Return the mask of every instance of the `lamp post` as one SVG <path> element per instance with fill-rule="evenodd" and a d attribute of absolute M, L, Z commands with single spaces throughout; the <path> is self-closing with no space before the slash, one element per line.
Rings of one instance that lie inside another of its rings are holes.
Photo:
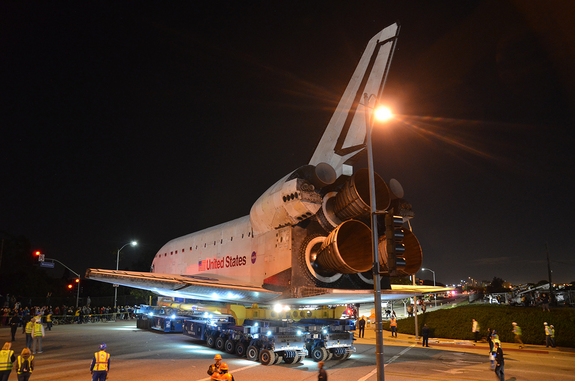
<path fill-rule="evenodd" d="M 367 153 L 370 193 L 370 210 L 372 238 L 373 262 L 374 301 L 375 307 L 375 321 L 376 325 L 375 329 L 376 339 L 376 358 L 377 380 L 384 380 L 384 364 L 383 341 L 382 311 L 381 288 L 381 280 L 378 247 L 379 242 L 376 205 L 375 179 L 371 135 L 373 127 L 373 118 L 383 119 L 392 117 L 388 109 L 387 112 L 377 112 L 374 107 L 369 107 L 369 102 L 372 97 L 376 99 L 375 95 L 369 95 L 365 92 L 364 97 L 364 105 L 366 125 L 366 149 Z"/>
<path fill-rule="evenodd" d="M 432 272 L 433 276 L 433 279 L 434 287 L 436 286 L 435 273 L 436 272 L 428 268 L 423 268 L 420 270 L 424 271 L 428 271 Z M 436 294 L 437 293 L 434 293 L 434 297 L 435 307 L 437 307 Z"/>
<path fill-rule="evenodd" d="M 117 250 L 116 270 L 117 272 L 119 269 L 119 258 L 121 250 L 128 245 L 135 246 L 137 245 L 137 241 L 131 241 L 131 242 L 124 244 L 121 248 Z M 116 311 L 117 303 L 117 293 L 118 285 L 116 284 L 114 284 L 115 295 L 114 296 L 114 312 Z"/>

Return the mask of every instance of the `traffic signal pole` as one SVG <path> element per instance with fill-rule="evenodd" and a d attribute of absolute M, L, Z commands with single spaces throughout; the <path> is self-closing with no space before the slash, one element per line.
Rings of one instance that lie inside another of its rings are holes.
<path fill-rule="evenodd" d="M 79 305 L 79 298 L 80 288 L 81 276 L 73 270 L 61 262 L 55 259 L 51 258 L 47 258 L 38 252 L 37 255 L 39 256 L 39 260 L 40 262 L 49 261 L 58 263 L 67 269 L 75 275 L 76 275 L 77 279 L 78 279 L 77 286 L 76 309 Z"/>

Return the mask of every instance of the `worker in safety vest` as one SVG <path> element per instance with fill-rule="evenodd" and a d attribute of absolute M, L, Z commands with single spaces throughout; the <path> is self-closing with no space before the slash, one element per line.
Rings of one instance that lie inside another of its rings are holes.
<path fill-rule="evenodd" d="M 0 351 L 0 380 L 8 380 L 8 379 L 13 367 L 13 364 L 16 359 L 14 352 L 11 349 L 11 342 L 6 342 Z"/>
<path fill-rule="evenodd" d="M 105 343 L 101 343 L 99 347 L 99 351 L 95 353 L 92 361 L 90 369 L 92 376 L 92 381 L 105 381 L 110 368 L 110 354 L 105 351 L 107 347 Z"/>
<path fill-rule="evenodd" d="M 212 376 L 212 380 L 225 381 L 234 381 L 234 378 L 232 374 L 227 372 L 229 369 L 227 363 L 222 363 L 220 367 L 219 368 L 219 373 L 215 373 Z M 213 376 L 216 375 L 216 378 Z"/>
<path fill-rule="evenodd" d="M 216 354 L 214 358 L 214 359 L 216 362 L 210 366 L 207 372 L 209 376 L 210 375 L 211 376 L 215 374 L 219 374 L 219 369 L 221 364 L 222 358 L 220 354 Z"/>
<path fill-rule="evenodd" d="M 34 322 L 33 319 L 29 319 L 26 324 L 25 326 L 26 342 L 26 347 L 31 348 L 32 348 L 33 339 L 32 338 L 32 334 L 34 326 Z"/>
<path fill-rule="evenodd" d="M 38 345 L 38 353 L 42 353 L 42 339 L 44 335 L 44 328 L 41 320 L 41 316 L 39 315 L 34 319 L 32 319 L 33 325 L 33 333 L 32 331 L 33 344 L 32 349 L 34 354 L 37 354 L 36 350 Z"/>
<path fill-rule="evenodd" d="M 397 320 L 395 316 L 392 316 L 390 322 L 391 335 L 393 338 L 393 336 L 397 337 Z"/>
<path fill-rule="evenodd" d="M 18 381 L 28 381 L 34 369 L 34 357 L 31 353 L 29 348 L 24 348 L 21 353 L 21 354 L 17 359 L 16 366 Z"/>

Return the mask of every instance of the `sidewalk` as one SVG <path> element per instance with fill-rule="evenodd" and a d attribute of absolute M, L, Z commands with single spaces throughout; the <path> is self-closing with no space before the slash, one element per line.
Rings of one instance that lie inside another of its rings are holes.
<path fill-rule="evenodd" d="M 430 348 L 439 349 L 448 349 L 453 348 L 484 351 L 486 354 L 489 350 L 489 344 L 486 342 L 480 342 L 474 343 L 473 340 L 462 340 L 438 338 L 433 338 L 429 337 L 429 344 Z M 575 348 L 560 347 L 552 348 L 548 348 L 543 345 L 535 345 L 527 344 L 521 349 L 517 343 L 501 342 L 502 348 L 505 352 L 516 351 L 545 354 L 552 354 L 572 356 L 575 357 Z M 398 333 L 397 338 L 391 336 L 391 332 L 383 330 L 383 345 L 390 345 L 409 346 L 415 344 L 421 346 L 422 343 L 421 336 L 417 342 L 414 335 Z M 355 331 L 355 344 L 370 344 L 375 345 L 375 331 L 366 327 L 364 338 L 357 338 L 358 331 Z"/>

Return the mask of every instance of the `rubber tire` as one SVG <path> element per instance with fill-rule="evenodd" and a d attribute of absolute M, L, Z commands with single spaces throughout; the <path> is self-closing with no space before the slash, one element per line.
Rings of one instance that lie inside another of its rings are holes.
<path fill-rule="evenodd" d="M 343 358 L 343 360 L 345 360 L 349 359 L 352 353 L 350 352 L 351 353 L 346 353 Z"/>
<path fill-rule="evenodd" d="M 329 351 L 328 350 L 328 355 L 325 361 L 328 361 L 332 359 L 333 355 L 333 353 Z"/>
<path fill-rule="evenodd" d="M 297 360 L 299 356 L 294 356 L 296 357 L 291 357 L 287 358 L 289 357 L 284 358 L 284 362 L 287 364 L 292 364 L 298 362 L 295 360 Z"/>
<path fill-rule="evenodd" d="M 258 361 L 259 357 L 259 352 L 258 348 L 252 345 L 251 345 L 247 347 L 246 355 L 247 359 L 253 361 Z"/>
<path fill-rule="evenodd" d="M 242 342 L 238 342 L 235 347 L 235 354 L 240 357 L 245 357 L 246 355 L 247 349 L 246 344 Z"/>
<path fill-rule="evenodd" d="M 345 356 L 345 353 L 341 353 L 343 354 L 333 354 L 333 359 L 338 360 L 343 360 Z"/>
<path fill-rule="evenodd" d="M 224 351 L 225 347 L 225 345 L 226 339 L 223 337 L 221 336 L 217 338 L 215 342 L 215 349 L 219 350 L 220 351 Z"/>
<path fill-rule="evenodd" d="M 216 337 L 213 335 L 209 335 L 206 340 L 206 345 L 211 348 L 213 348 L 215 347 Z"/>
<path fill-rule="evenodd" d="M 303 360 L 305 356 L 301 355 L 302 356 L 298 356 L 294 362 L 297 363 L 301 363 Z"/>
<path fill-rule="evenodd" d="M 276 353 L 276 357 L 273 365 L 275 365 L 280 364 L 283 360 L 283 356 L 281 355 L 277 355 Z"/>
<path fill-rule="evenodd" d="M 312 351 L 312 359 L 317 362 L 326 360 L 328 355 L 326 349 L 322 347 L 315 347 Z"/>
<path fill-rule="evenodd" d="M 263 365 L 273 365 L 275 361 L 276 357 L 274 352 L 270 350 L 266 349 L 262 349 L 260 352 L 259 357 L 260 363 Z"/>
<path fill-rule="evenodd" d="M 225 352 L 226 352 L 230 354 L 234 354 L 235 352 L 236 347 L 236 343 L 234 340 L 230 339 L 229 339 L 225 341 L 224 348 Z"/>

